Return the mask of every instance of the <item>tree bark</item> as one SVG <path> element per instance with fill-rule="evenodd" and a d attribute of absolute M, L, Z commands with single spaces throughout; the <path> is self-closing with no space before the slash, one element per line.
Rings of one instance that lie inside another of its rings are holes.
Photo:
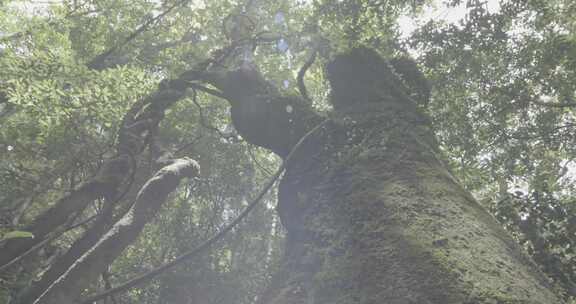
<path fill-rule="evenodd" d="M 280 270 L 260 300 L 262 304 L 410 303 L 563 303 L 554 293 L 546 277 L 495 220 L 455 179 L 443 161 L 429 121 L 419 108 L 421 92 L 413 92 L 418 77 L 399 75 L 392 65 L 368 49 L 360 48 L 338 56 L 326 67 L 332 90 L 331 101 L 334 107 L 329 123 L 301 148 L 289 164 L 279 188 L 279 213 L 287 232 L 286 250 Z M 267 148 L 283 157 L 297 137 L 321 120 L 300 98 L 280 96 L 252 67 L 243 66 L 239 70 L 199 77 L 220 89 L 230 102 L 233 122 L 243 137 L 254 144 Z"/>

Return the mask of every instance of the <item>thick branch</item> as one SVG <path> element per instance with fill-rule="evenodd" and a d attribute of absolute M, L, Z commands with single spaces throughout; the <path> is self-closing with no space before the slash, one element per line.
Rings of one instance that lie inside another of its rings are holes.
<path fill-rule="evenodd" d="M 314 49 L 308 58 L 305 63 L 299 71 L 297 77 L 297 83 L 299 91 L 302 96 L 306 101 L 311 102 L 311 100 L 308 94 L 305 84 L 304 77 L 308 69 L 311 67 L 315 60 L 317 56 L 318 50 Z"/>
<path fill-rule="evenodd" d="M 94 281 L 103 270 L 112 263 L 117 256 L 136 239 L 144 227 L 155 215 L 166 200 L 169 194 L 176 189 L 181 179 L 185 177 L 196 177 L 199 172 L 198 164 L 193 160 L 186 158 L 176 160 L 171 164 L 158 171 L 143 187 L 139 193 L 135 204 L 128 214 L 122 218 L 89 250 L 78 260 L 36 300 L 32 303 L 41 304 L 72 303 L 89 284 Z"/>
<path fill-rule="evenodd" d="M 181 78 L 190 82 L 201 81 L 208 83 L 217 88 L 230 103 L 232 121 L 236 129 L 244 139 L 253 144 L 269 149 L 284 158 L 298 140 L 310 129 L 322 120 L 314 111 L 309 103 L 295 96 L 282 96 L 277 88 L 267 81 L 254 66 L 245 62 L 239 68 L 229 71 L 193 72 L 184 73 Z"/>

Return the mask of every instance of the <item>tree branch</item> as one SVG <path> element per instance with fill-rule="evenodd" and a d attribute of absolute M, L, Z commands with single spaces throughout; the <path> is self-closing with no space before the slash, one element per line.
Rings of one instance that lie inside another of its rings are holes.
<path fill-rule="evenodd" d="M 304 78 L 305 74 L 314 62 L 316 58 L 318 53 L 318 49 L 314 49 L 309 57 L 305 63 L 299 71 L 297 77 L 297 83 L 300 93 L 304 99 L 310 102 L 311 102 L 311 100 L 309 96 L 305 85 Z"/>
<path fill-rule="evenodd" d="M 278 89 L 264 78 L 257 68 L 249 63 L 245 62 L 235 69 L 226 71 L 218 70 L 191 73 L 187 72 L 181 77 L 191 83 L 201 81 L 210 84 L 218 89 L 229 103 L 231 107 L 231 117 L 235 128 L 246 141 L 272 151 L 283 158 L 288 154 L 292 147 L 310 128 L 319 123 L 322 119 L 313 109 L 309 103 L 295 96 L 283 96 Z"/>

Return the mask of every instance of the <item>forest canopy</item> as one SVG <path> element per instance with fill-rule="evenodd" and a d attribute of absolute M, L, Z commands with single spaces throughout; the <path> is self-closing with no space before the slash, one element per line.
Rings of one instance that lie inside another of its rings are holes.
<path fill-rule="evenodd" d="M 381 303 L 380 291 L 353 285 L 355 268 L 368 267 L 374 261 L 354 258 L 384 253 L 391 242 L 422 266 L 444 254 L 465 264 L 474 246 L 466 243 L 464 232 L 475 234 L 495 254 L 506 251 L 499 267 L 505 271 L 514 258 L 537 283 L 560 300 L 548 303 L 576 303 L 576 17 L 576 2 L 569 0 L 417 0 L 413 1 L 325 0 L 78 0 L 36 1 L 0 0 L 0 303 L 299 303 L 304 298 L 324 303 Z M 436 283 L 448 286 L 445 293 L 426 294 L 431 303 L 443 303 L 441 298 L 454 294 L 453 303 L 464 303 L 459 283 L 478 280 L 448 257 L 438 270 L 409 268 L 404 261 L 372 267 L 376 271 L 399 264 L 408 272 L 427 271 L 443 278 Z M 517 293 L 478 283 L 466 303 L 490 303 L 490 299 L 514 300 Z M 413 237 L 422 223 L 410 222 L 410 218 L 437 223 L 439 234 L 462 225 L 462 235 Z M 395 181 L 413 180 L 415 176 L 423 181 L 442 180 L 441 190 L 418 190 Z M 448 203 L 456 196 L 472 204 L 460 221 Z M 419 303 L 387 290 L 391 303 Z M 477 259 L 471 269 L 491 269 L 490 262 Z M 497 228 L 485 228 L 486 236 L 474 229 L 492 221 Z M 504 234 L 502 244 L 484 238 Z M 420 163 L 441 173 L 422 173 Z M 384 205 L 372 206 L 377 191 Z M 459 279 L 447 278 L 444 272 L 458 273 Z M 370 280 L 388 279 L 368 272 Z M 415 287 L 415 297 L 428 293 Z M 390 188 L 401 187 L 404 198 Z M 374 230 L 387 235 L 374 237 Z"/>

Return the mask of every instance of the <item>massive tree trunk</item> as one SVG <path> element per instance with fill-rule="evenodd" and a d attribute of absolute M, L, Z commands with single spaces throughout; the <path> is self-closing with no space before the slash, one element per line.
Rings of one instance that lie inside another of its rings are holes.
<path fill-rule="evenodd" d="M 417 102 L 424 94 L 418 94 L 418 74 L 409 75 L 397 70 L 371 50 L 360 48 L 336 57 L 326 68 L 332 88 L 331 102 L 335 108 L 327 123 L 302 146 L 289 163 L 279 189 L 279 214 L 287 230 L 286 250 L 281 269 L 260 301 L 265 304 L 410 303 L 561 303 L 545 277 L 494 219 L 454 178 L 442 160 L 429 120 L 420 111 Z M 237 70 L 196 76 L 220 89 L 230 102 L 233 122 L 245 139 L 285 157 L 299 137 L 322 120 L 302 99 L 281 96 L 248 64 Z"/>

